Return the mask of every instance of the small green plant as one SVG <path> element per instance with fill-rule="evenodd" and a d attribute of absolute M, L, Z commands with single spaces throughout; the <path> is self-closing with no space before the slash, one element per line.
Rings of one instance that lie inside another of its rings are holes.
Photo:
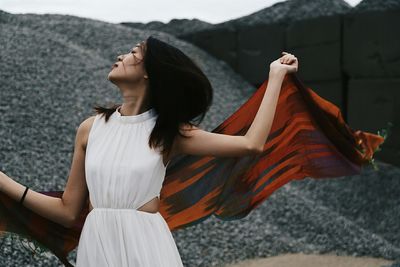
<path fill-rule="evenodd" d="M 377 131 L 377 134 L 382 137 L 384 138 L 384 142 L 374 150 L 374 155 L 376 151 L 377 152 L 378 152 L 382 150 L 381 146 L 385 143 L 386 139 L 392 134 L 391 130 L 394 125 L 393 123 L 389 121 L 387 124 L 387 127 Z M 373 157 L 373 155 L 369 161 L 369 165 L 370 163 L 375 171 L 379 170 L 378 166 L 375 161 Z"/>

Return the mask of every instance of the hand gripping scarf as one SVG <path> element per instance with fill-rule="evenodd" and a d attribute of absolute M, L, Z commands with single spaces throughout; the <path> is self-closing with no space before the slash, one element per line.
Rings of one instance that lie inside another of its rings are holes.
<path fill-rule="evenodd" d="M 180 155 L 171 160 L 166 171 L 166 175 L 160 195 L 160 212 L 168 224 L 171 231 L 199 223 L 212 214 L 223 220 L 231 220 L 243 218 L 259 205 L 277 189 L 294 179 L 313 178 L 325 178 L 359 174 L 363 165 L 373 163 L 373 153 L 379 150 L 387 136 L 352 130 L 345 122 L 338 107 L 317 95 L 314 91 L 304 85 L 295 73 L 284 77 L 271 130 L 261 154 L 238 157 L 224 157 Z M 67 266 L 74 266 L 67 261 L 67 254 L 78 245 L 80 234 L 86 217 L 89 211 L 89 199 L 78 220 L 72 228 L 66 228 L 43 217 L 22 206 L 0 191 L 0 232 L 12 232 L 29 239 L 37 248 L 50 250 Z M 267 87 L 267 79 L 262 84 L 244 104 L 211 132 L 232 135 L 244 135 L 250 126 L 258 110 Z M 38 191 L 43 194 L 61 198 L 64 191 Z"/>

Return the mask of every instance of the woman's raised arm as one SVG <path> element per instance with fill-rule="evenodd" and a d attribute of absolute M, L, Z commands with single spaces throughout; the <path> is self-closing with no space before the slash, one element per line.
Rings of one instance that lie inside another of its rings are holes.
<path fill-rule="evenodd" d="M 67 183 L 62 198 L 59 198 L 45 195 L 30 189 L 30 187 L 22 204 L 41 216 L 49 219 L 66 227 L 71 227 L 74 223 L 78 215 L 85 205 L 88 194 L 85 175 L 85 153 L 88 135 L 94 120 L 94 116 L 91 116 L 81 123 L 76 134 L 72 164 Z M 26 187 L 0 171 L 0 191 L 6 194 L 16 201 L 20 201 Z"/>
<path fill-rule="evenodd" d="M 209 132 L 196 127 L 191 128 L 188 124 L 181 127 L 181 132 L 191 138 L 185 138 L 178 135 L 174 142 L 172 155 L 181 154 L 221 156 L 226 157 L 233 156 L 243 156 L 261 152 L 269 134 L 273 121 L 282 83 L 286 74 L 297 71 L 298 63 L 296 57 L 283 51 L 284 55 L 270 64 L 269 78 L 266 91 L 256 115 L 252 123 L 247 132 L 244 136 L 229 135 Z"/>
<path fill-rule="evenodd" d="M 273 121 L 275 114 L 277 103 L 282 85 L 283 80 L 286 74 L 296 72 L 298 68 L 298 62 L 296 57 L 291 54 L 283 52 L 284 56 L 274 61 L 270 65 L 270 70 L 267 88 L 259 108 L 255 117 L 245 136 L 249 139 L 252 144 L 260 151 L 263 151 L 263 147 L 267 140 Z"/>

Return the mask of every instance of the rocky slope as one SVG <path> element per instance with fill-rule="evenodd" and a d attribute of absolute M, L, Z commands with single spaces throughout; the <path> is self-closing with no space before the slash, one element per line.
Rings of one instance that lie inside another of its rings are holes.
<path fill-rule="evenodd" d="M 363 0 L 350 11 L 355 12 L 361 12 L 376 11 L 395 10 L 399 10 L 400 8 L 400 0 L 387 0 L 383 1 L 379 0 Z"/>
<path fill-rule="evenodd" d="M 349 11 L 351 7 L 346 1 L 342 0 L 289 0 L 285 1 L 279 2 L 273 5 L 243 17 L 218 24 L 219 27 L 228 27 L 232 26 L 237 27 L 241 27 L 264 24 L 279 23 L 289 23 L 294 21 L 317 17 L 326 16 L 337 14 L 343 14 Z"/>
<path fill-rule="evenodd" d="M 198 19 L 171 19 L 168 23 L 164 23 L 159 21 L 153 21 L 148 23 L 130 22 L 122 22 L 121 25 L 127 26 L 138 29 L 149 30 L 155 30 L 165 32 L 177 36 L 186 34 L 191 32 L 195 32 L 211 28 L 213 27 L 213 24 L 202 21 Z"/>

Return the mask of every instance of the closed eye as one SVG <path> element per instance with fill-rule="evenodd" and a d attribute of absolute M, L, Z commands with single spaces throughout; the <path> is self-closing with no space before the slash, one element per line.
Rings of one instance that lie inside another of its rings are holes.
<path fill-rule="evenodd" d="M 139 62 L 141 60 L 134 55 L 133 56 L 135 60 L 135 61 Z M 138 52 L 134 50 L 130 50 L 132 51 L 130 53 L 134 54 Z"/>

